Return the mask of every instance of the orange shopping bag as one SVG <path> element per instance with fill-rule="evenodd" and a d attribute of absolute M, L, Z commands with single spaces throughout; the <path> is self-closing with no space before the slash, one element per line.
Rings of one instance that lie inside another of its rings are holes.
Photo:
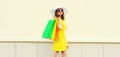
<path fill-rule="evenodd" d="M 58 40 L 58 35 L 59 37 L 58 33 L 59 31 L 58 24 L 58 20 L 54 20 L 56 21 L 54 26 L 52 36 L 51 40 L 56 41 Z"/>

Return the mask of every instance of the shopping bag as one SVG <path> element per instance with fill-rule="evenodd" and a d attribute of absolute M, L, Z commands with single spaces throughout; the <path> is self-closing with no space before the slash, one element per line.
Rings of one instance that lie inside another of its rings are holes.
<path fill-rule="evenodd" d="M 42 35 L 42 38 L 49 39 L 53 38 L 52 37 L 53 31 L 55 25 L 55 21 L 56 20 L 53 19 L 49 20 L 46 26 Z"/>
<path fill-rule="evenodd" d="M 52 36 L 51 40 L 56 41 L 58 40 L 58 31 L 59 33 L 58 25 L 58 21 L 56 20 L 53 30 Z"/>

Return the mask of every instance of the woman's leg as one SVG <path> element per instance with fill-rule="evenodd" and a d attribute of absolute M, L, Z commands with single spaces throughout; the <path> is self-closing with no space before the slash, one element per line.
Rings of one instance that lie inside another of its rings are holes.
<path fill-rule="evenodd" d="M 62 52 L 62 57 L 67 57 L 66 51 L 62 51 L 61 54 Z"/>
<path fill-rule="evenodd" d="M 53 53 L 53 57 L 57 57 L 58 53 L 58 51 L 54 51 Z"/>

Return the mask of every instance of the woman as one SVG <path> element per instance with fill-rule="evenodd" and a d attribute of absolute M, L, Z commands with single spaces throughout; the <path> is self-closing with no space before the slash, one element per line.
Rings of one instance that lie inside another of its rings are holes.
<path fill-rule="evenodd" d="M 53 57 L 57 57 L 58 53 L 61 52 L 62 56 L 62 57 L 66 57 L 66 51 L 68 48 L 68 44 L 66 40 L 65 33 L 66 25 L 64 21 L 65 20 L 64 15 L 64 9 L 62 8 L 57 8 L 55 11 L 55 18 L 54 19 L 58 20 L 55 22 L 59 22 L 58 23 L 57 27 L 59 28 L 58 33 L 58 37 L 57 35 L 58 39 L 57 41 L 54 41 L 53 49 L 54 53 L 53 52 Z"/>

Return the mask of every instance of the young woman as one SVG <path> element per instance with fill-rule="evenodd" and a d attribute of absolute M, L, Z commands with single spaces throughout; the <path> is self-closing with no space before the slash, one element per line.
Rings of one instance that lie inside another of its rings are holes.
<path fill-rule="evenodd" d="M 53 51 L 53 57 L 57 57 L 58 53 L 61 52 L 62 56 L 62 57 L 66 57 L 66 51 L 68 48 L 68 43 L 67 43 L 65 35 L 66 25 L 64 21 L 65 20 L 64 15 L 64 8 L 57 8 L 55 11 L 55 15 L 54 16 L 56 20 L 59 20 L 55 22 L 59 22 L 58 23 L 57 27 L 59 28 L 58 33 L 58 40 L 56 41 L 54 41 L 53 48 L 54 53 Z"/>

